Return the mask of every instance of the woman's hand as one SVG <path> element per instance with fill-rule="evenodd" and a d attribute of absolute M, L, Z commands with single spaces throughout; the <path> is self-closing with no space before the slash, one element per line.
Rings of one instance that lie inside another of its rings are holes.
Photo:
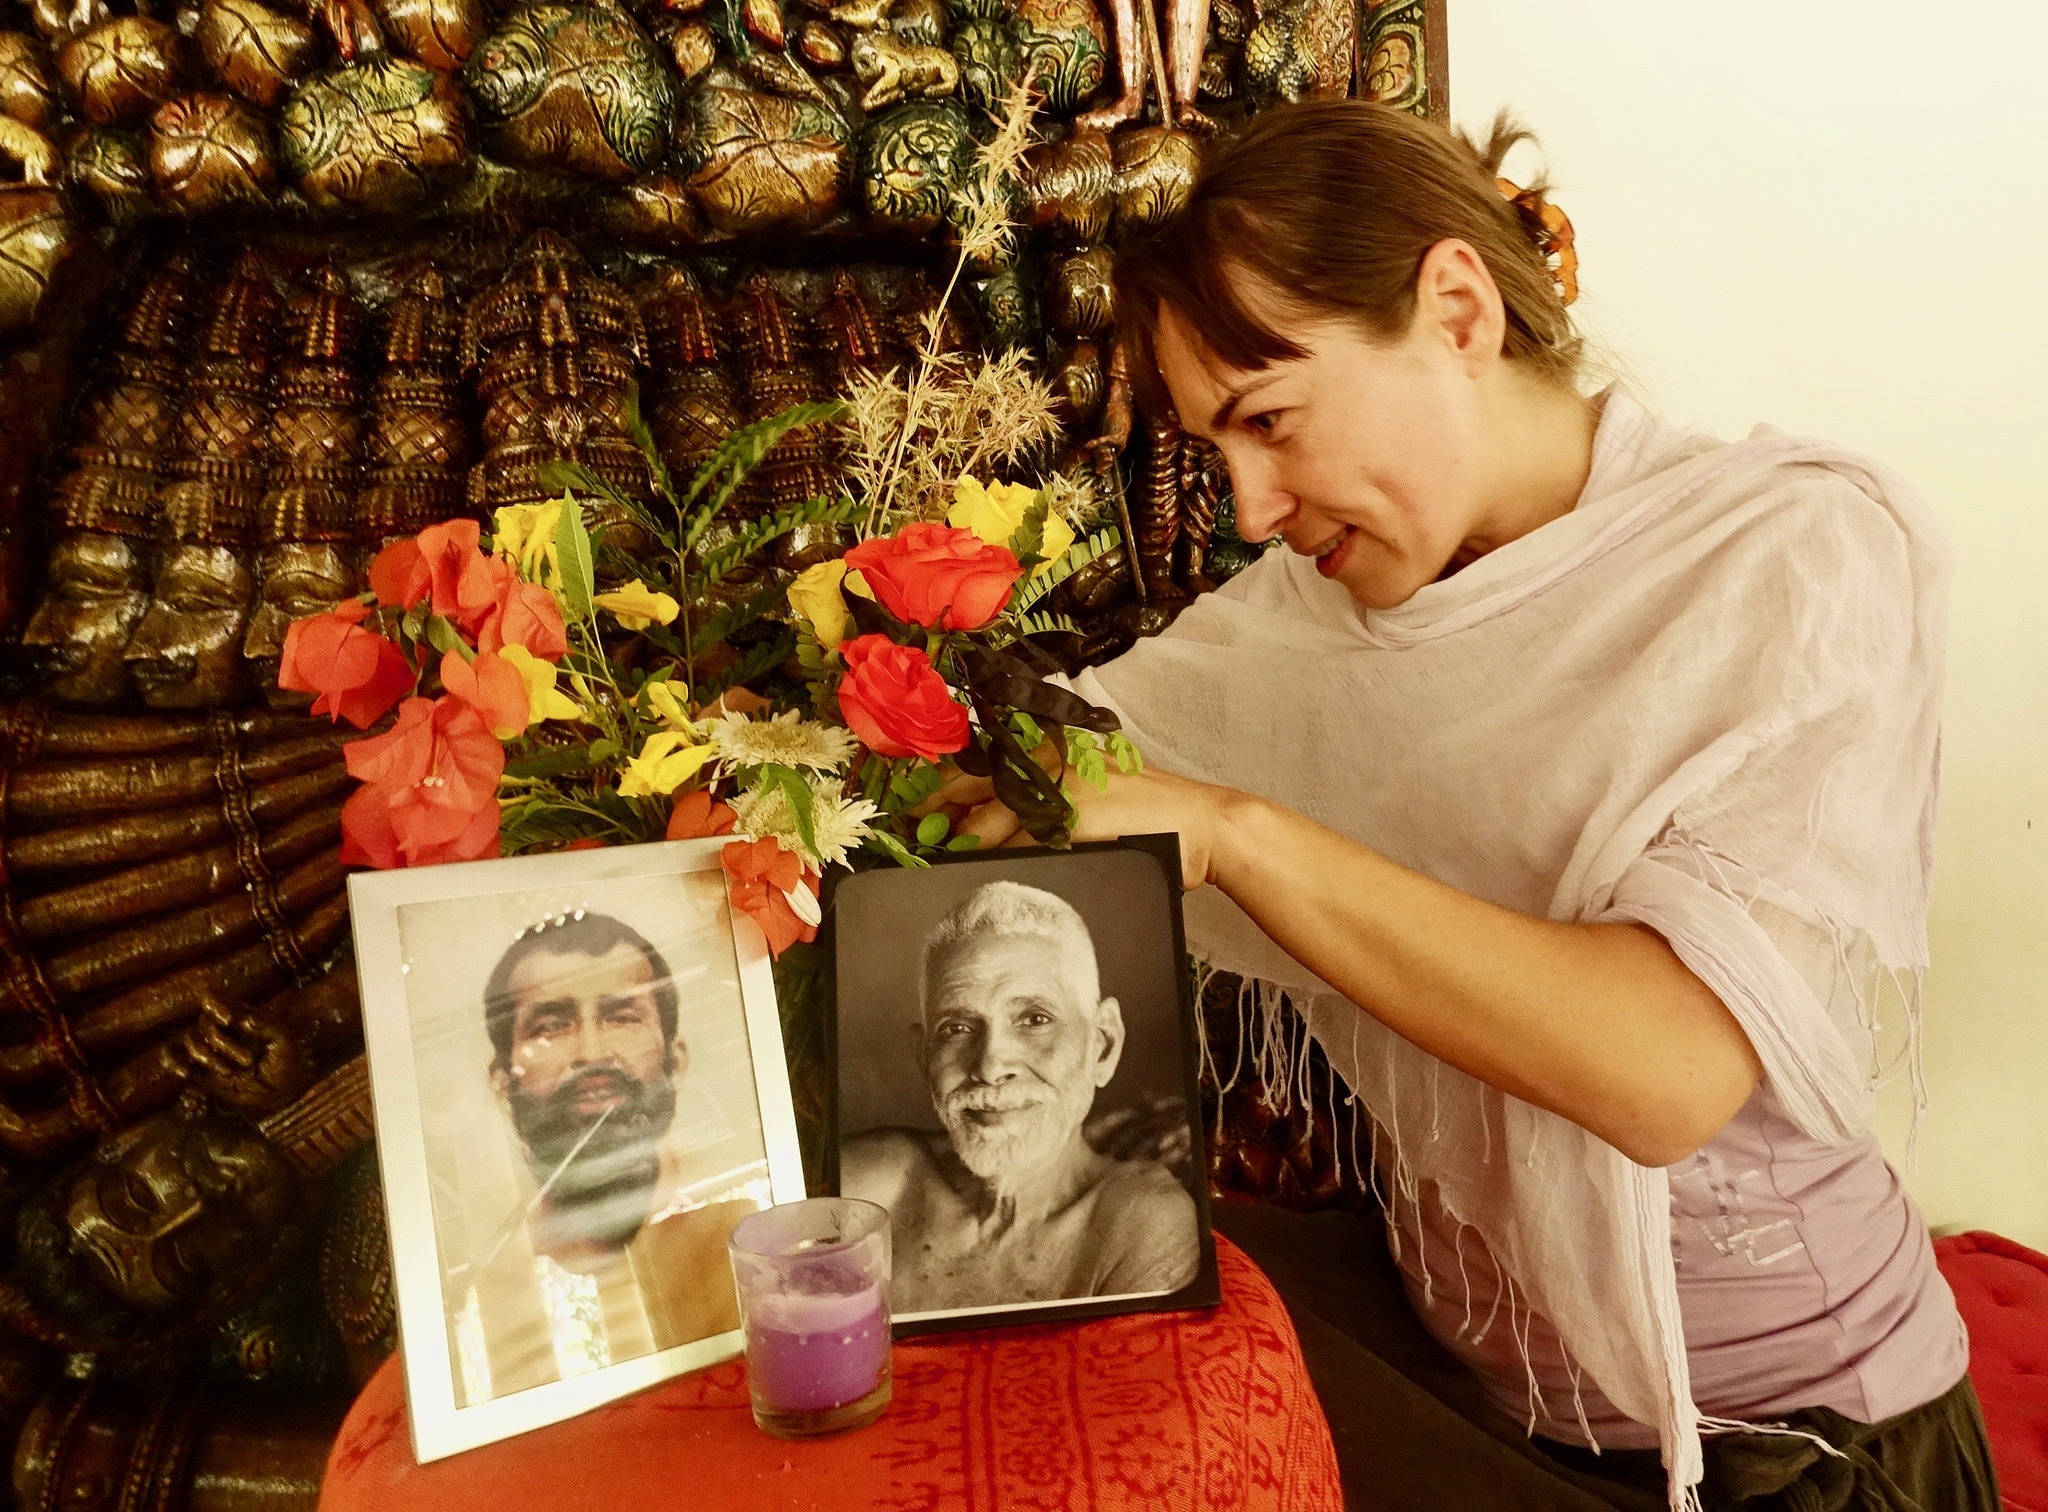
<path fill-rule="evenodd" d="M 1174 833 L 1179 836 L 1184 889 L 1192 890 L 1212 880 L 1219 833 L 1234 802 L 1251 801 L 1236 791 L 1149 769 L 1134 775 L 1111 771 L 1103 789 L 1069 771 L 1061 786 L 1077 812 L 1071 838 L 1081 842 L 1117 839 L 1126 835 Z M 918 809 L 919 814 L 944 809 L 954 820 L 954 833 L 977 835 L 983 849 L 1036 843 L 994 793 L 992 780 L 958 775 Z M 1060 758 L 1050 744 L 1033 754 L 1047 773 L 1057 772 Z"/>

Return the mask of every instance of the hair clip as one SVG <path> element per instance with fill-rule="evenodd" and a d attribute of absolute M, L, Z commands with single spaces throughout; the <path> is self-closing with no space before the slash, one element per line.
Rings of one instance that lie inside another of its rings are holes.
<path fill-rule="evenodd" d="M 1563 211 L 1549 200 L 1541 186 L 1525 190 L 1504 177 L 1495 177 L 1495 186 L 1515 209 L 1527 233 L 1543 259 L 1564 305 L 1569 306 L 1578 298 L 1577 261 L 1573 224 Z"/>

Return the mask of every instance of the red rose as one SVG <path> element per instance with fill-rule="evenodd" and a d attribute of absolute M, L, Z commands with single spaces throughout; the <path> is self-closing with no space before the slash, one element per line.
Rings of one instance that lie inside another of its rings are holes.
<path fill-rule="evenodd" d="M 729 877 L 729 895 L 734 907 L 755 920 L 765 934 L 771 955 L 777 957 L 794 942 L 815 940 L 817 926 L 799 917 L 788 896 L 800 886 L 808 888 L 815 902 L 818 875 L 805 869 L 797 856 L 786 850 L 772 836 L 753 841 L 732 841 L 721 850 L 721 863 Z"/>
<path fill-rule="evenodd" d="M 567 653 L 566 631 L 557 602 L 547 588 L 514 579 L 507 582 L 495 604 L 476 632 L 479 651 L 497 651 L 509 644 L 520 645 L 540 660 L 556 661 Z"/>
<path fill-rule="evenodd" d="M 847 553 L 844 559 L 849 570 L 858 570 L 879 603 L 898 619 L 936 630 L 972 631 L 984 627 L 1000 613 L 1023 570 L 1016 556 L 1008 548 L 984 542 L 970 530 L 929 523 L 910 524 L 895 537 L 870 539 Z"/>
<path fill-rule="evenodd" d="M 396 724 L 387 734 L 351 742 L 343 749 L 348 772 L 365 784 L 344 804 L 342 861 L 385 869 L 481 858 L 498 854 L 497 784 L 504 767 L 504 750 L 475 709 L 458 699 L 445 696 L 439 699 L 409 698 L 400 707 Z"/>
<path fill-rule="evenodd" d="M 295 621 L 288 627 L 278 674 L 280 688 L 318 694 L 309 712 L 347 720 L 358 728 L 368 728 L 414 686 L 415 674 L 396 645 L 358 623 L 368 611 L 360 602 L 348 601 L 333 611 Z"/>
<path fill-rule="evenodd" d="M 933 761 L 964 748 L 970 737 L 968 711 L 959 704 L 922 649 L 897 645 L 881 634 L 868 634 L 848 642 L 840 648 L 848 669 L 838 688 L 839 706 L 848 726 L 869 749 L 887 757 L 919 756 Z"/>

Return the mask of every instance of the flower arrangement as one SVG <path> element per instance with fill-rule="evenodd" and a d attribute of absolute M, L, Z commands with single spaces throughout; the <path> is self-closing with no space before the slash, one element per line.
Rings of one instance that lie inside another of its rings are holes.
<path fill-rule="evenodd" d="M 371 566 L 369 593 L 290 627 L 280 685 L 316 695 L 313 711 L 379 731 L 346 746 L 348 770 L 364 784 L 344 805 L 344 860 L 383 868 L 558 848 L 722 835 L 733 899 L 760 924 L 776 956 L 816 935 L 821 875 L 863 853 L 910 867 L 975 843 L 929 806 L 951 768 L 985 777 L 1040 841 L 1063 844 L 1073 812 L 1060 783 L 1068 767 L 1104 782 L 1109 761 L 1134 771 L 1140 759 L 1109 714 L 1043 677 L 1056 667 L 1030 637 L 1075 628 L 1043 605 L 1062 579 L 1118 544 L 1115 529 L 1077 537 L 1070 487 L 987 480 L 987 469 L 1017 465 L 1056 432 L 1049 391 L 1012 356 L 974 370 L 941 347 L 945 299 L 930 313 L 914 371 L 873 380 L 845 401 L 800 406 L 733 432 L 683 487 L 671 477 L 633 403 L 627 419 L 645 454 L 657 501 L 651 508 L 574 462 L 543 473 L 560 500 L 498 509 L 488 538 L 475 521 L 452 521 L 386 547 Z M 741 483 L 788 431 L 830 421 L 844 426 L 853 493 L 735 522 L 727 514 Z M 961 197 L 954 279 L 999 252 L 1032 107 L 1020 84 Z M 868 539 L 791 580 L 749 581 L 748 563 L 784 534 L 810 525 L 855 524 Z M 649 544 L 620 551 L 607 535 Z"/>

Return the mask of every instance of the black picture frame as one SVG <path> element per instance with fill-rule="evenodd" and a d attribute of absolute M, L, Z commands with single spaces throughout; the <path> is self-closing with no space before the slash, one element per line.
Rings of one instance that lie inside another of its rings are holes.
<path fill-rule="evenodd" d="M 896 1319 L 896 1336 L 1213 1307 L 1221 1298 L 1207 1180 L 1208 1167 L 1200 1093 L 1200 1042 L 1192 978 L 1187 968 L 1178 837 L 1170 833 L 1075 845 L 1061 851 L 1026 849 L 955 853 L 933 858 L 931 871 L 943 868 L 949 881 L 960 872 L 995 880 L 1030 874 L 1032 885 L 1046 887 L 1046 874 L 1109 853 L 1140 856 L 1150 862 L 1164 901 L 1165 929 L 1153 956 L 1171 981 L 1154 984 L 1173 1012 L 1170 1042 L 1179 1062 L 1171 1081 L 1187 1117 L 1190 1156 L 1180 1180 L 1195 1204 L 1200 1257 L 1192 1279 L 1177 1290 L 1144 1295 L 993 1305 L 985 1312 L 940 1317 L 913 1315 Z M 847 1005 L 841 1000 L 843 951 L 882 949 L 915 951 L 920 939 L 855 939 L 847 927 L 848 899 L 863 889 L 918 887 L 926 871 L 883 865 L 833 874 L 822 900 L 823 921 L 818 942 L 823 963 L 828 1093 L 821 1166 L 827 1193 L 842 1194 L 840 1151 L 846 1137 Z M 1083 911 L 1100 950 L 1099 921 Z M 949 890 L 958 895 L 979 884 L 955 882 Z"/>

